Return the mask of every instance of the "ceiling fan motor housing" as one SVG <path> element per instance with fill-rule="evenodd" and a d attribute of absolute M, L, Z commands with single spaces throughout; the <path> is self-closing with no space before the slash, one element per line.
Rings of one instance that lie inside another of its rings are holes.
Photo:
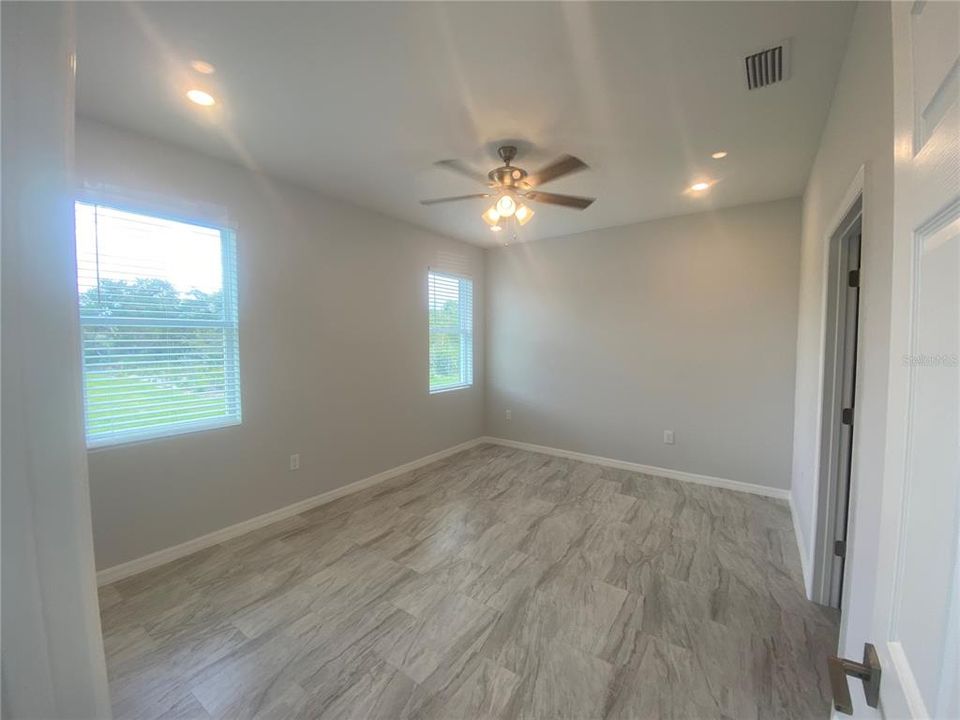
<path fill-rule="evenodd" d="M 492 183 L 506 187 L 513 187 L 523 181 L 527 176 L 527 172 L 521 168 L 510 166 L 503 166 L 490 171 L 488 176 Z"/>
<path fill-rule="evenodd" d="M 498 150 L 498 154 L 504 162 L 506 166 L 509 166 L 516 155 L 518 151 L 516 146 L 511 145 L 500 146 Z"/>
<path fill-rule="evenodd" d="M 518 184 L 527 177 L 527 172 L 521 168 L 511 166 L 511 163 L 517 153 L 517 148 L 511 145 L 501 146 L 498 150 L 498 154 L 504 162 L 504 166 L 497 168 L 489 172 L 488 176 L 491 182 L 507 187 L 512 187 Z"/>

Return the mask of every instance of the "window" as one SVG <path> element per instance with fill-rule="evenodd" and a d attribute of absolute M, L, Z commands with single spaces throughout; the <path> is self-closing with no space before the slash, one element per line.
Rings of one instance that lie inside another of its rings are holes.
<path fill-rule="evenodd" d="M 235 242 L 229 230 L 135 213 L 102 205 L 79 202 L 75 206 L 79 302 L 82 343 L 87 444 L 92 447 L 238 424 L 241 420 Z"/>
<path fill-rule="evenodd" d="M 429 392 L 435 392 L 467 387 L 473 384 L 473 283 L 470 279 L 454 275 L 430 271 L 428 275 L 429 333 Z"/>

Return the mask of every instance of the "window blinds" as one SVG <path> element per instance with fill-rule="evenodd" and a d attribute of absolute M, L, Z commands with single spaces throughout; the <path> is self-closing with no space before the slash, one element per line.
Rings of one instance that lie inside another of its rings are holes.
<path fill-rule="evenodd" d="M 473 284 L 471 279 L 451 274 L 429 271 L 428 276 L 429 345 L 429 390 L 435 392 L 466 387 L 473 384 Z"/>
<path fill-rule="evenodd" d="M 86 427 L 88 446 L 100 446 L 240 423 L 241 419 L 236 262 L 234 235 L 227 230 L 129 212 L 108 206 L 79 202 L 75 204 L 79 303 L 82 343 Z"/>

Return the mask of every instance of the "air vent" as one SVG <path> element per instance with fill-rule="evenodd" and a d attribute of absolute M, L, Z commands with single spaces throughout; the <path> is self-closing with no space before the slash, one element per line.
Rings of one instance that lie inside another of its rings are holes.
<path fill-rule="evenodd" d="M 761 88 L 783 81 L 787 76 L 787 54 L 784 44 L 746 56 L 745 63 L 747 85 L 750 90 Z"/>

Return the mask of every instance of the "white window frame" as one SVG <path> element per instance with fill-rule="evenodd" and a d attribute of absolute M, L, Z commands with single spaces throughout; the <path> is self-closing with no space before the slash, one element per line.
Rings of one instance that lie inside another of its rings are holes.
<path fill-rule="evenodd" d="M 475 325 L 474 310 L 475 295 L 473 278 L 469 276 L 428 268 L 427 284 L 428 288 L 427 316 L 428 334 L 428 348 L 427 379 L 429 394 L 437 394 L 466 389 L 472 387 L 474 382 L 475 356 L 474 329 Z M 460 357 L 464 359 L 469 358 L 469 364 L 461 361 L 460 374 L 461 378 L 459 383 L 432 387 L 430 375 L 430 342 L 434 334 L 458 335 L 460 340 Z M 459 322 L 455 330 L 450 330 L 435 333 L 431 325 L 429 296 L 433 275 L 458 281 L 458 294 L 460 311 Z M 470 309 L 465 308 L 461 298 L 463 283 L 468 283 L 470 290 Z"/>
<path fill-rule="evenodd" d="M 73 208 L 75 213 L 77 205 L 97 206 L 157 219 L 177 222 L 215 230 L 220 233 L 224 311 L 234 319 L 219 321 L 189 321 L 165 319 L 151 320 L 116 319 L 107 324 L 94 317 L 84 317 L 80 314 L 80 345 L 85 429 L 88 404 L 83 330 L 84 326 L 117 325 L 167 327 L 219 327 L 225 330 L 225 339 L 232 350 L 224 353 L 225 384 L 229 388 L 228 392 L 236 398 L 236 412 L 226 417 L 183 422 L 174 425 L 131 429 L 117 432 L 105 437 L 93 437 L 85 430 L 87 448 L 93 450 L 242 425 L 242 386 L 239 363 L 240 350 L 237 252 L 235 230 L 225 225 L 116 200 L 112 196 L 106 199 L 93 193 L 81 193 L 74 201 Z"/>

